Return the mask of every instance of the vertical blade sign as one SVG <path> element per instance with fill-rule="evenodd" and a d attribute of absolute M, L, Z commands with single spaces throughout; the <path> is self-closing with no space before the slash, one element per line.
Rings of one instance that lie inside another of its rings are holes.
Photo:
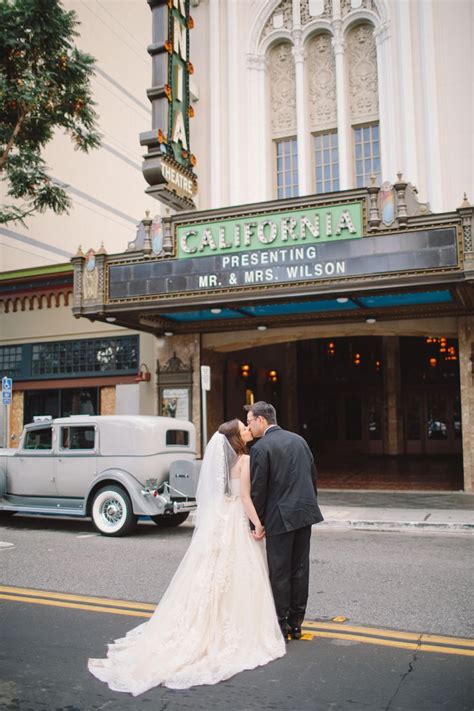
<path fill-rule="evenodd" d="M 152 105 L 152 119 L 153 131 L 140 134 L 140 143 L 148 148 L 142 168 L 144 176 L 149 185 L 146 192 L 172 208 L 179 210 L 194 209 L 193 197 L 197 191 L 197 180 L 193 170 L 196 160 L 190 149 L 190 118 L 195 114 L 190 102 L 189 79 L 194 70 L 189 58 L 189 35 L 194 23 L 189 13 L 189 0 L 147 0 L 153 12 L 153 43 L 147 48 L 153 63 L 152 79 L 153 85 L 147 93 Z"/>

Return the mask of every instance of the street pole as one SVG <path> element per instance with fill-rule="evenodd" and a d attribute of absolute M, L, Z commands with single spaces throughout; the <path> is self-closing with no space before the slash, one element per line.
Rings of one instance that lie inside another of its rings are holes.
<path fill-rule="evenodd" d="M 9 429 L 8 424 L 9 406 L 5 404 L 3 406 L 3 445 L 5 448 L 8 447 L 8 439 Z"/>

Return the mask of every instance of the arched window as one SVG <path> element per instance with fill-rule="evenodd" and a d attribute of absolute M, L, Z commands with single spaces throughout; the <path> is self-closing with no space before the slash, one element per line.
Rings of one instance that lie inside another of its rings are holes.
<path fill-rule="evenodd" d="M 269 50 L 267 59 L 268 65 L 269 92 L 271 133 L 274 146 L 276 166 L 276 191 L 278 199 L 297 196 L 299 192 L 298 169 L 298 149 L 296 135 L 297 120 L 296 115 L 295 70 L 291 44 L 287 42 L 280 42 Z"/>
<path fill-rule="evenodd" d="M 330 192 L 339 190 L 339 159 L 337 125 L 337 108 L 335 62 L 330 33 L 322 33 L 311 37 L 307 45 L 306 60 L 306 71 L 308 90 L 309 127 L 312 135 L 314 162 L 314 184 L 316 193 Z"/>
<path fill-rule="evenodd" d="M 381 158 L 380 145 L 377 59 L 376 48 L 372 25 L 368 23 L 362 23 L 352 27 L 347 36 L 347 61 L 349 88 L 350 123 L 352 128 L 354 157 L 354 179 L 355 187 L 362 187 L 370 184 L 370 177 L 375 174 L 377 185 L 381 180 Z"/>

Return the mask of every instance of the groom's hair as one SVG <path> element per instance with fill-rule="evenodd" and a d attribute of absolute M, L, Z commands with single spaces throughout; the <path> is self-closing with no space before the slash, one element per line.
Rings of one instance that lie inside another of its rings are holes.
<path fill-rule="evenodd" d="M 246 405 L 244 409 L 249 412 L 252 412 L 255 417 L 263 417 L 270 424 L 277 424 L 277 420 L 275 407 L 271 404 L 264 401 L 258 401 L 251 405 Z"/>

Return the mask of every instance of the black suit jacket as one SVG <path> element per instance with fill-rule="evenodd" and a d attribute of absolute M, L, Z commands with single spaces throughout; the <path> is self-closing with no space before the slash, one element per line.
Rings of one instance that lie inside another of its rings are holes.
<path fill-rule="evenodd" d="M 286 431 L 278 426 L 272 426 L 251 448 L 250 456 L 251 478 L 251 496 L 260 519 L 266 530 L 266 536 L 275 535 L 305 527 L 324 520 L 317 502 L 316 469 L 313 457 L 306 440 L 294 433 Z"/>

